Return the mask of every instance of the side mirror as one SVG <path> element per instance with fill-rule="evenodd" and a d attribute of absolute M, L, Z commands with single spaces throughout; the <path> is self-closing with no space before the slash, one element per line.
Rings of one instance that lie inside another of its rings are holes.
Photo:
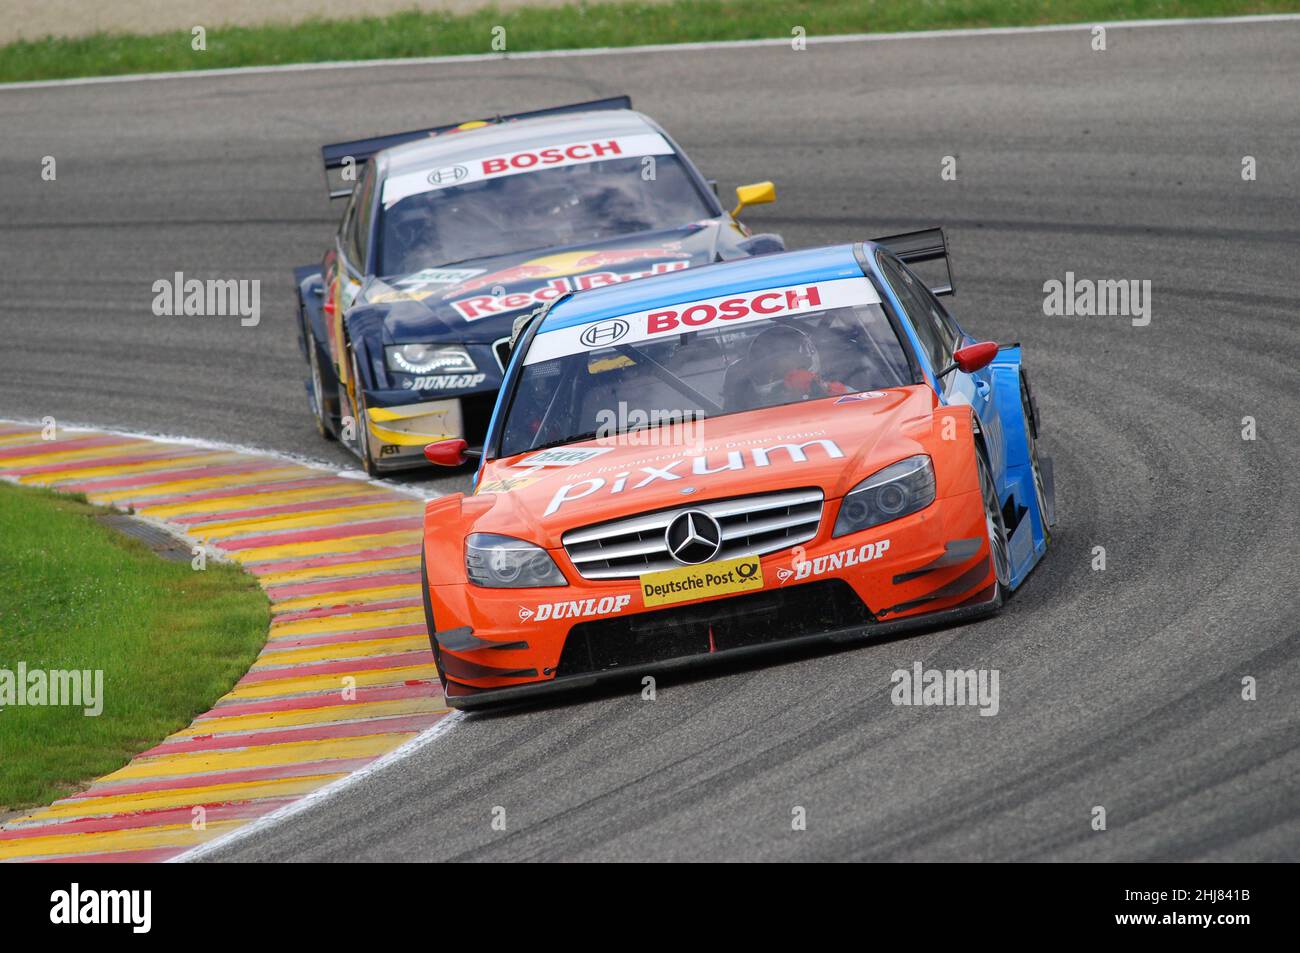
<path fill-rule="evenodd" d="M 944 369 L 938 376 L 940 380 L 956 369 L 967 373 L 971 373 L 988 365 L 996 356 L 999 350 L 999 346 L 996 342 L 986 341 L 964 347 L 954 352 L 953 363 Z"/>
<path fill-rule="evenodd" d="M 776 191 L 774 183 L 768 181 L 754 184 L 740 186 L 736 189 L 738 204 L 731 212 L 732 217 L 738 215 L 747 206 L 774 202 L 776 198 Z"/>
<path fill-rule="evenodd" d="M 478 458 L 481 454 L 480 450 L 468 448 L 467 442 L 461 438 L 452 438 L 431 443 L 424 448 L 424 454 L 431 463 L 442 466 L 455 467 L 463 465 L 471 458 Z"/>

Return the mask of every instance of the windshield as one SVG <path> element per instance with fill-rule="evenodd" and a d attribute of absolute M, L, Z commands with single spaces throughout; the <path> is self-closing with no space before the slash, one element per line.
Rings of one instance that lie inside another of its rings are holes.
<path fill-rule="evenodd" d="M 879 303 L 866 303 L 791 315 L 656 336 L 653 340 L 602 347 L 535 362 L 525 361 L 502 431 L 502 457 L 555 445 L 798 402 L 905 385 L 911 377 L 905 354 Z M 598 345 L 611 326 L 623 323 L 606 321 L 587 326 L 584 336 Z M 529 353 L 536 352 L 545 332 L 535 338 Z"/>
<path fill-rule="evenodd" d="M 545 248 L 600 241 L 638 232 L 681 226 L 713 215 L 676 155 L 632 156 L 505 175 L 409 195 L 381 212 L 377 266 L 379 275 L 392 276 L 443 265 Z"/>

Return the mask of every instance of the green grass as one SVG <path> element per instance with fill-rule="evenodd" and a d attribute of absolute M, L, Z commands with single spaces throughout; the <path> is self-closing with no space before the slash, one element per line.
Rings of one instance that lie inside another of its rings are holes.
<path fill-rule="evenodd" d="M 264 642 L 269 622 L 269 604 L 254 580 L 235 567 L 208 562 L 206 571 L 194 571 L 188 563 L 165 562 L 142 544 L 103 526 L 95 516 L 103 511 L 77 499 L 0 483 L 0 668 L 15 672 L 21 660 L 30 670 L 103 670 L 103 713 L 87 718 L 80 707 L 8 707 L 0 712 L 0 807 L 12 809 L 47 803 L 120 766 L 206 710 L 246 672 Z"/>
<path fill-rule="evenodd" d="M 413 12 L 343 21 L 316 20 L 297 25 L 207 29 L 207 51 L 193 51 L 189 31 L 151 35 L 106 35 L 14 43 L 0 48 L 0 82 L 158 71 L 173 71 L 334 60 L 409 57 L 492 52 L 493 27 L 505 26 L 508 52 L 534 50 L 791 36 L 792 27 L 803 26 L 808 35 L 1105 21 L 1141 18 L 1220 16 L 1299 11 L 1300 0 L 671 0 L 665 3 L 583 3 L 557 8 L 522 8 L 503 13 L 492 8 L 461 15 Z"/>

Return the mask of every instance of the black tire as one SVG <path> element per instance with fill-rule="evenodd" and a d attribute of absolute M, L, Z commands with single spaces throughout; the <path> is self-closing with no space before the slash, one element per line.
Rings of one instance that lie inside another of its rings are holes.
<path fill-rule="evenodd" d="M 983 500 L 987 535 L 990 547 L 990 553 L 997 582 L 997 591 L 994 598 L 1000 602 L 1004 600 L 1009 593 L 1010 567 L 1009 544 L 1004 520 L 991 473 L 982 453 L 977 452 L 977 463 Z"/>
<path fill-rule="evenodd" d="M 327 419 L 324 396 L 328 389 L 337 392 L 338 386 L 334 373 L 325 369 L 320 347 L 313 337 L 309 336 L 307 345 L 313 390 L 313 417 L 319 435 L 329 440 L 336 440 L 335 429 Z"/>
<path fill-rule="evenodd" d="M 1035 492 L 1045 539 L 1049 544 L 1051 535 L 1048 523 L 1048 514 L 1045 483 L 1042 473 L 1037 447 L 1038 429 L 1038 421 L 1034 403 L 1031 396 L 1027 379 L 1021 375 L 1021 388 L 1022 410 L 1025 420 L 1029 455 Z"/>
<path fill-rule="evenodd" d="M 422 547 L 421 552 L 420 575 L 422 598 L 428 636 L 438 675 L 445 696 L 448 683 L 441 664 L 440 649 L 435 636 L 436 629 L 430 600 L 425 557 Z"/>
<path fill-rule="evenodd" d="M 370 476 L 375 477 L 379 476 L 380 472 L 371 454 L 368 431 L 364 389 L 359 371 L 359 366 L 355 350 L 349 347 L 353 387 L 352 391 L 353 395 L 352 404 L 356 434 L 355 449 L 361 461 L 363 470 Z"/>

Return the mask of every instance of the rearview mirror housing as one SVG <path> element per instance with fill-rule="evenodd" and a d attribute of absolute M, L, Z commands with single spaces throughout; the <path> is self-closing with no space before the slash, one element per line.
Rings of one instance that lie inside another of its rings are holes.
<path fill-rule="evenodd" d="M 999 350 L 999 345 L 992 341 L 985 341 L 963 347 L 953 353 L 953 362 L 937 375 L 940 380 L 955 370 L 960 370 L 966 373 L 972 373 L 988 365 L 996 356 Z"/>
<path fill-rule="evenodd" d="M 739 212 L 747 206 L 774 202 L 776 198 L 776 189 L 774 183 L 769 181 L 739 186 L 736 190 L 738 203 L 731 213 L 734 218 Z"/>
<path fill-rule="evenodd" d="M 431 443 L 424 448 L 424 454 L 430 462 L 440 466 L 454 467 L 463 465 L 472 456 L 477 455 L 468 450 L 468 443 L 462 438 L 452 438 Z"/>

